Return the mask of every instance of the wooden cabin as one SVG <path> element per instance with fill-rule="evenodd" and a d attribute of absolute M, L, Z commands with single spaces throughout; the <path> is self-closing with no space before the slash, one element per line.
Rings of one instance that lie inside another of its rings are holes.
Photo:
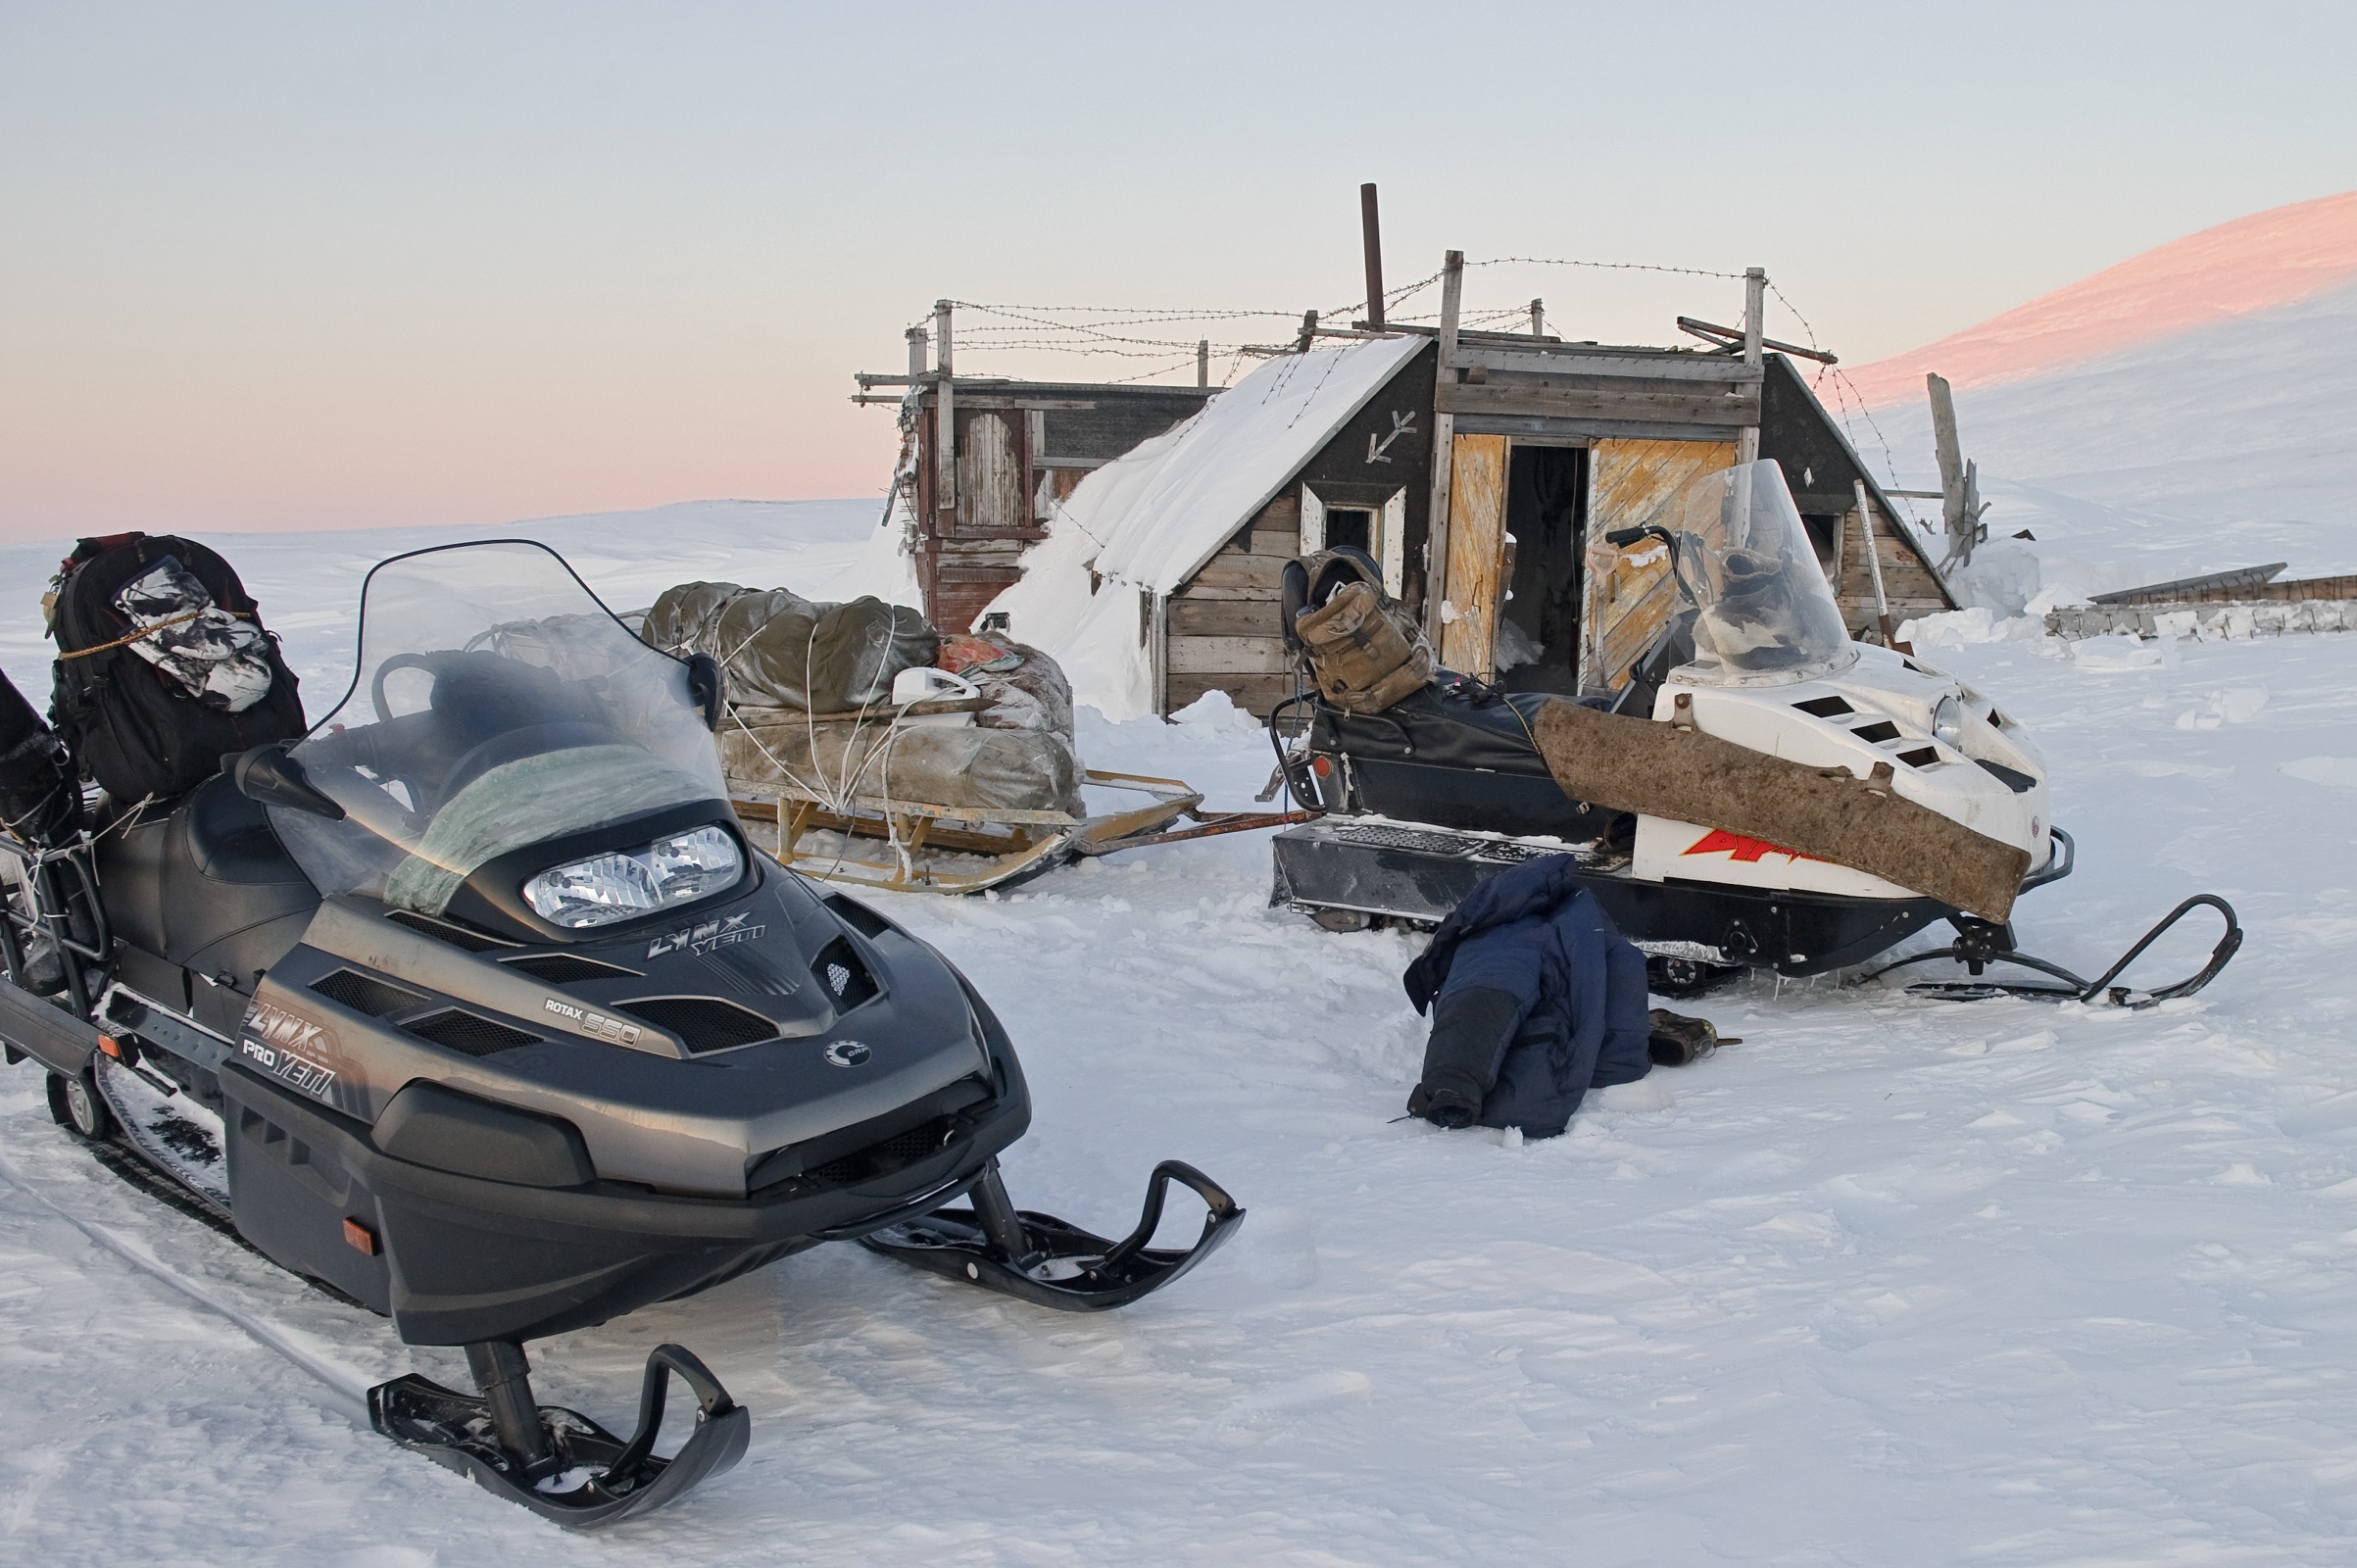
<path fill-rule="evenodd" d="M 1020 577 L 1022 553 L 1046 536 L 1044 522 L 1089 472 L 1200 412 L 1219 389 L 1199 385 L 1039 382 L 953 375 L 951 308 L 945 301 L 936 311 L 934 328 L 908 330 L 909 368 L 906 374 L 860 373 L 855 403 L 895 405 L 902 411 L 904 447 L 893 505 L 907 508 L 909 546 L 928 619 L 944 629 L 967 630 L 990 602 Z M 877 386 L 907 389 L 878 395 Z"/>
<path fill-rule="evenodd" d="M 1575 693 L 1613 691 L 1674 607 L 1675 587 L 1659 549 L 1613 549 L 1606 533 L 1665 518 L 1688 482 L 1755 457 L 1779 461 L 1854 635 L 1874 635 L 1878 604 L 1866 545 L 1868 516 L 1891 620 L 1957 608 L 1929 557 L 1792 361 L 1751 330 L 1742 341 L 1689 348 L 1620 347 L 1537 335 L 1454 330 L 1457 271 L 1447 275 L 1443 326 L 1312 332 L 1303 350 L 1272 358 L 1169 432 L 1090 469 L 1066 490 L 1052 482 L 1010 537 L 1017 553 L 1045 530 L 1073 529 L 1071 550 L 989 558 L 994 574 L 1060 573 L 1062 586 L 1032 583 L 996 601 L 1017 637 L 1035 637 L 1063 657 L 1072 614 L 1026 627 L 1043 595 L 1089 600 L 1099 622 L 1135 628 L 1137 670 L 1108 708 L 1168 713 L 1216 689 L 1258 715 L 1297 689 L 1281 633 L 1281 575 L 1286 561 L 1343 543 L 1359 545 L 1379 563 L 1388 589 L 1422 618 L 1444 665 L 1515 689 Z M 936 565 L 927 607 L 945 626 L 986 602 L 954 588 Z M 941 532 L 938 561 L 958 560 L 971 512 Z M 961 379 L 952 384 L 962 445 L 968 395 Z M 976 398 L 1053 400 L 1028 386 Z"/>

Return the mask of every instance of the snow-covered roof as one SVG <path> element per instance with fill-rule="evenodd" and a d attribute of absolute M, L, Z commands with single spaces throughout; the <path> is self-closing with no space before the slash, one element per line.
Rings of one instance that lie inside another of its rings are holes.
<path fill-rule="evenodd" d="M 1007 612 L 1014 636 L 1047 650 L 1062 663 L 1076 700 L 1118 719 L 1153 711 L 1150 651 L 1145 644 L 1144 603 L 1184 583 L 1375 395 L 1426 340 L 1404 337 L 1362 340 L 1267 362 L 1186 421 L 1090 473 L 1048 520 L 1049 537 L 1023 558 L 1023 577 L 993 601 L 990 610 Z"/>
<path fill-rule="evenodd" d="M 1425 341 L 1418 336 L 1356 341 L 1270 360 L 1180 425 L 1090 474 L 1058 509 L 1050 531 L 1076 527 L 1096 540 L 1095 571 L 1161 594 L 1173 591 L 1196 571 L 1349 421 Z"/>

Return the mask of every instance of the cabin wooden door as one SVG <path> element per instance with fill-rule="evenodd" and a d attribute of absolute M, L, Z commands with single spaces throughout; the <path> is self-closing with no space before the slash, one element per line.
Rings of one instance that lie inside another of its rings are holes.
<path fill-rule="evenodd" d="M 1506 576 L 1504 524 L 1509 439 L 1495 435 L 1456 435 L 1451 444 L 1449 520 L 1440 657 L 1448 668 L 1488 678 L 1493 671 L 1497 614 Z"/>
<path fill-rule="evenodd" d="M 1592 491 L 1588 524 L 1588 587 L 1584 609 L 1580 683 L 1583 692 L 1616 692 L 1626 685 L 1630 665 L 1644 653 L 1679 602 L 1666 548 L 1652 539 L 1622 549 L 1605 544 L 1602 536 L 1615 530 L 1654 523 L 1675 528 L 1677 499 L 1692 480 L 1734 466 L 1737 451 L 1732 443 L 1599 438 L 1591 443 Z"/>

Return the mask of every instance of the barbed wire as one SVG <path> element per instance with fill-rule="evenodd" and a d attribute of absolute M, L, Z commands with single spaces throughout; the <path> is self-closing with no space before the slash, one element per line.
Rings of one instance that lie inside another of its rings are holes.
<path fill-rule="evenodd" d="M 1850 378 L 1836 366 L 1822 368 L 1811 388 L 1822 385 L 1830 378 L 1834 383 L 1841 418 L 1853 450 L 1859 446 L 1850 417 L 1850 405 L 1854 401 L 1859 416 L 1864 418 L 1882 451 L 1891 488 L 1898 488 L 1898 476 L 1894 458 L 1890 445 Z M 1900 497 L 1900 502 L 1906 512 L 1908 520 L 1920 531 L 1933 531 L 1917 513 L 1912 498 Z"/>
<path fill-rule="evenodd" d="M 1536 265 L 1605 270 L 1645 271 L 1708 277 L 1741 281 L 1744 273 L 1701 269 L 1632 263 L 1608 263 L 1584 260 L 1513 256 L 1466 261 L 1463 265 L 1468 268 L 1507 265 Z"/>

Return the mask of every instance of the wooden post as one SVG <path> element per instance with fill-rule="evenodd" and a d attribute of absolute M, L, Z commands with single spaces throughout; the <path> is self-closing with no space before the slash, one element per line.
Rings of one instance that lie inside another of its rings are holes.
<path fill-rule="evenodd" d="M 1377 186 L 1370 182 L 1361 184 L 1362 244 L 1367 295 L 1365 321 L 1370 329 L 1381 329 L 1385 324 L 1385 309 L 1377 195 Z"/>
<path fill-rule="evenodd" d="M 1200 388 L 1208 388 L 1209 347 L 1207 339 L 1199 340 L 1196 356 L 1198 379 L 1196 384 Z"/>
<path fill-rule="evenodd" d="M 1853 484 L 1855 503 L 1860 515 L 1862 538 L 1869 564 L 1876 599 L 1878 626 L 1885 647 L 1896 647 L 1895 634 L 1889 609 L 1869 498 L 1863 480 L 1854 480 Z"/>
<path fill-rule="evenodd" d="M 925 327 L 920 325 L 908 328 L 907 335 L 908 358 L 908 375 L 912 383 L 920 380 L 928 371 L 929 335 Z"/>
<path fill-rule="evenodd" d="M 1746 269 L 1743 362 L 1747 367 L 1758 368 L 1763 366 L 1764 309 L 1766 277 L 1763 268 Z M 1743 427 L 1739 434 L 1737 456 L 1738 465 L 1748 465 L 1759 460 L 1759 428 L 1753 425 Z"/>
<path fill-rule="evenodd" d="M 935 316 L 936 367 L 936 461 L 935 509 L 947 520 L 954 516 L 957 508 L 956 436 L 953 377 L 952 302 L 946 299 L 937 301 Z"/>
<path fill-rule="evenodd" d="M 1945 568 L 1969 564 L 1978 521 L 1967 494 L 1967 468 L 1962 457 L 1950 385 L 1935 372 L 1926 375 L 1941 490 L 1943 523 L 1947 538 Z"/>
<path fill-rule="evenodd" d="M 1150 656 L 1150 680 L 1154 710 L 1157 717 L 1167 720 L 1170 712 L 1168 652 L 1168 596 L 1150 590 L 1151 604 L 1149 616 Z"/>
<path fill-rule="evenodd" d="M 1448 586 L 1447 573 L 1453 425 L 1453 415 L 1441 407 L 1446 388 L 1455 382 L 1454 359 L 1461 300 L 1463 253 L 1451 250 L 1445 253 L 1441 321 L 1437 346 L 1436 386 L 1431 487 L 1429 507 L 1424 616 L 1427 634 L 1436 648 L 1440 644 L 1443 630 L 1442 608 Z"/>
<path fill-rule="evenodd" d="M 1535 299 L 1530 302 L 1530 332 L 1535 339 L 1545 336 L 1543 300 Z"/>

